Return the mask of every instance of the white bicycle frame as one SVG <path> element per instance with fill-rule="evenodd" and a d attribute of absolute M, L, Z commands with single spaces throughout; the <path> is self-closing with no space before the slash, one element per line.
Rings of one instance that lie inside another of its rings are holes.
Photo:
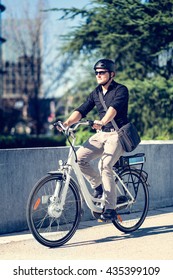
<path fill-rule="evenodd" d="M 101 199 L 95 198 L 91 195 L 88 189 L 83 175 L 77 162 L 76 163 L 74 148 L 76 138 L 73 132 L 73 130 L 75 131 L 76 129 L 80 124 L 85 125 L 89 125 L 88 121 L 85 122 L 78 122 L 73 129 L 69 128 L 68 130 L 72 139 L 71 147 L 69 148 L 68 159 L 66 164 L 64 165 L 61 160 L 59 161 L 60 169 L 57 171 L 63 172 L 66 178 L 65 183 L 62 194 L 61 195 L 61 201 L 59 207 L 62 210 L 64 206 L 70 180 L 75 180 L 71 177 L 71 173 L 73 169 L 77 179 L 80 192 L 90 210 L 94 212 L 101 213 L 105 204 L 105 199 L 104 194 Z M 124 188 L 128 194 L 131 199 L 130 201 L 124 203 L 118 204 L 118 207 L 120 207 L 131 204 L 135 201 L 134 198 L 127 188 L 124 183 L 115 171 L 114 172 L 115 176 Z M 59 187 L 59 182 L 57 182 L 54 194 L 51 199 L 52 201 L 56 201 L 60 186 Z M 120 190 L 117 184 L 116 185 L 116 186 L 120 194 L 121 194 Z M 68 129 L 64 128 L 61 124 L 61 126 L 63 130 L 67 130 Z M 100 203 L 95 203 L 98 202 Z"/>

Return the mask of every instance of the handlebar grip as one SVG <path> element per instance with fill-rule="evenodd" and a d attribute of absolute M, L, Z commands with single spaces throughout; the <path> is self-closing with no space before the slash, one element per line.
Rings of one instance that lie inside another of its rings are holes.
<path fill-rule="evenodd" d="M 56 126 L 58 125 L 58 122 L 55 122 L 51 125 Z"/>
<path fill-rule="evenodd" d="M 92 127 L 94 123 L 94 121 L 90 120 L 88 120 L 90 126 Z"/>
<path fill-rule="evenodd" d="M 65 129 L 62 122 L 60 121 L 58 121 L 54 123 L 53 124 L 54 127 L 58 127 L 64 130 L 65 130 Z"/>
<path fill-rule="evenodd" d="M 54 121 L 53 126 L 60 126 L 60 122 L 58 121 L 56 122 L 55 123 Z"/>

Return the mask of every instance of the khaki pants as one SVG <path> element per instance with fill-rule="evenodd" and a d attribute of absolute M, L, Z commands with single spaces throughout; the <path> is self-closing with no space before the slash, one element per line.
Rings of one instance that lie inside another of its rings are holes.
<path fill-rule="evenodd" d="M 78 149 L 77 154 L 78 162 L 81 170 L 84 175 L 91 185 L 92 189 L 102 184 L 104 191 L 106 200 L 105 205 L 105 209 L 115 209 L 117 200 L 117 194 L 115 186 L 115 182 L 112 170 L 113 165 L 116 163 L 124 151 L 118 138 L 118 135 L 116 131 L 112 132 L 101 132 L 103 131 L 97 133 L 91 137 L 85 142 L 83 146 Z M 89 163 L 96 158 L 100 158 L 99 165 L 99 171 Z"/>

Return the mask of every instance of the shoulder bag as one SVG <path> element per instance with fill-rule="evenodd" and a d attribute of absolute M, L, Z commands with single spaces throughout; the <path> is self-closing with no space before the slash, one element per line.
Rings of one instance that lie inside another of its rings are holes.
<path fill-rule="evenodd" d="M 130 122 L 120 128 L 118 128 L 118 127 L 114 119 L 111 121 L 114 128 L 117 132 L 119 136 L 119 139 L 124 150 L 124 151 L 129 152 L 133 151 L 138 145 L 141 141 L 141 140 L 136 128 L 133 123 Z M 101 103 L 105 110 L 106 111 L 107 111 L 107 107 L 103 99 L 102 93 L 100 91 L 99 93 L 99 98 Z"/>

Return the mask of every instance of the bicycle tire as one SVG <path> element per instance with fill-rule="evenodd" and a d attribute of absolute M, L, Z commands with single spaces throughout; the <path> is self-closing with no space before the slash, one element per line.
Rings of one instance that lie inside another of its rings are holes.
<path fill-rule="evenodd" d="M 66 198 L 65 204 L 61 214 L 58 208 L 58 201 L 52 208 L 51 196 L 53 195 L 57 181 L 61 184 L 61 190 L 64 185 L 65 179 L 62 173 L 58 173 L 56 174 L 49 174 L 44 177 L 40 180 L 36 184 L 32 190 L 28 199 L 27 206 L 26 214 L 27 218 L 28 226 L 35 239 L 40 243 L 45 246 L 50 247 L 57 247 L 61 246 L 70 240 L 76 231 L 81 217 L 81 199 L 79 191 L 77 186 L 75 182 L 71 179 L 69 185 Z"/>
<path fill-rule="evenodd" d="M 119 175 L 120 177 L 126 185 L 129 191 L 133 194 L 135 198 L 135 202 L 131 205 L 127 205 L 126 207 L 119 208 L 116 209 L 117 215 L 117 219 L 113 221 L 112 222 L 116 228 L 125 233 L 127 233 L 132 232 L 136 230 L 141 226 L 145 219 L 148 211 L 149 205 L 149 193 L 147 184 L 145 179 L 142 175 L 138 169 L 138 171 L 134 169 L 124 169 Z M 127 200 L 129 199 L 128 194 L 127 195 L 125 191 L 123 196 L 126 196 Z M 121 189 L 123 191 L 120 183 L 118 183 L 118 185 Z"/>

